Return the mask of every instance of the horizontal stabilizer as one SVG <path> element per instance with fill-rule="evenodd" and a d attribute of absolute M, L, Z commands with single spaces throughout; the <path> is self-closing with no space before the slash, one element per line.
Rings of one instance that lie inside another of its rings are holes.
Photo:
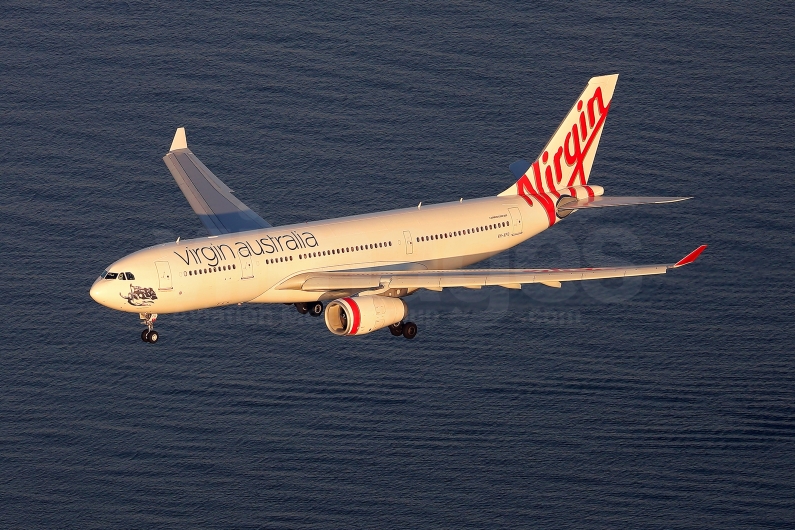
<path fill-rule="evenodd" d="M 510 164 L 509 168 L 511 172 L 515 178 L 520 179 L 527 171 L 531 166 L 531 164 L 525 160 L 522 159 Z"/>
<path fill-rule="evenodd" d="M 211 235 L 217 235 L 266 228 L 271 226 L 233 195 L 231 190 L 206 167 L 188 148 L 184 128 L 178 128 L 169 153 L 164 156 L 164 161 L 192 208 Z"/>
<path fill-rule="evenodd" d="M 692 197 L 616 197 L 598 196 L 577 200 L 573 198 L 561 201 L 557 208 L 558 211 L 571 211 L 580 209 L 609 207 L 634 205 L 671 203 L 689 199 Z"/>

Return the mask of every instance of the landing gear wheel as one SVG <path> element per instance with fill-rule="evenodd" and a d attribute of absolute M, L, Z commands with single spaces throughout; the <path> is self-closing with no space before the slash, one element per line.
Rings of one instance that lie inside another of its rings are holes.
<path fill-rule="evenodd" d="M 157 318 L 157 314 L 151 313 L 139 313 L 139 317 L 143 324 L 148 327 L 142 331 L 141 336 L 142 341 L 146 342 L 153 343 L 157 342 L 159 336 L 154 330 L 154 325 Z"/>
<path fill-rule="evenodd" d="M 323 307 L 324 307 L 322 302 L 318 301 L 318 302 L 311 303 L 309 306 L 309 314 L 312 316 L 316 317 L 321 315 L 323 311 Z"/>
<path fill-rule="evenodd" d="M 418 329 L 416 324 L 412 322 L 406 322 L 403 326 L 402 332 L 403 336 L 407 339 L 413 339 L 417 334 Z"/>
<path fill-rule="evenodd" d="M 309 312 L 309 304 L 305 303 L 296 303 L 294 304 L 298 312 L 303 315 Z"/>
<path fill-rule="evenodd" d="M 399 322 L 388 326 L 390 333 L 394 336 L 399 336 L 403 334 L 404 325 L 403 322 Z"/>

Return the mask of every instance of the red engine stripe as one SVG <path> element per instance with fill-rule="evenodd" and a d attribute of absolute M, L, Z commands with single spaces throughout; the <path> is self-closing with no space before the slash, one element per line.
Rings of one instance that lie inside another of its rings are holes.
<path fill-rule="evenodd" d="M 349 334 L 350 335 L 355 335 L 358 331 L 361 320 L 360 310 L 357 303 L 351 298 L 345 298 L 344 301 L 347 302 L 350 307 L 353 314 L 353 320 Z"/>

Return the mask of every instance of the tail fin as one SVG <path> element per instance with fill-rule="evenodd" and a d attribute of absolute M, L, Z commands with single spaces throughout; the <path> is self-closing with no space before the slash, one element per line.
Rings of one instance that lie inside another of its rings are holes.
<path fill-rule="evenodd" d="M 511 164 L 510 169 L 519 181 L 498 196 L 515 195 L 535 197 L 543 204 L 548 200 L 554 201 L 564 189 L 587 184 L 598 145 L 617 81 L 618 74 L 591 78 L 585 89 L 551 138 L 539 157 L 531 164 L 523 160 Z"/>

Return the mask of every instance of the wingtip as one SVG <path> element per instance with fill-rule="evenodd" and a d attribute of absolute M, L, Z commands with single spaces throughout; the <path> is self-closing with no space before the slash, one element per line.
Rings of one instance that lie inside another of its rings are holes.
<path fill-rule="evenodd" d="M 702 245 L 700 246 L 673 265 L 674 268 L 680 267 L 691 263 L 695 261 L 699 256 L 707 247 L 707 245 Z"/>
<path fill-rule="evenodd" d="M 175 135 L 170 148 L 170 151 L 174 151 L 180 149 L 187 149 L 187 145 L 185 129 L 184 127 L 179 127 L 176 131 Z"/>

